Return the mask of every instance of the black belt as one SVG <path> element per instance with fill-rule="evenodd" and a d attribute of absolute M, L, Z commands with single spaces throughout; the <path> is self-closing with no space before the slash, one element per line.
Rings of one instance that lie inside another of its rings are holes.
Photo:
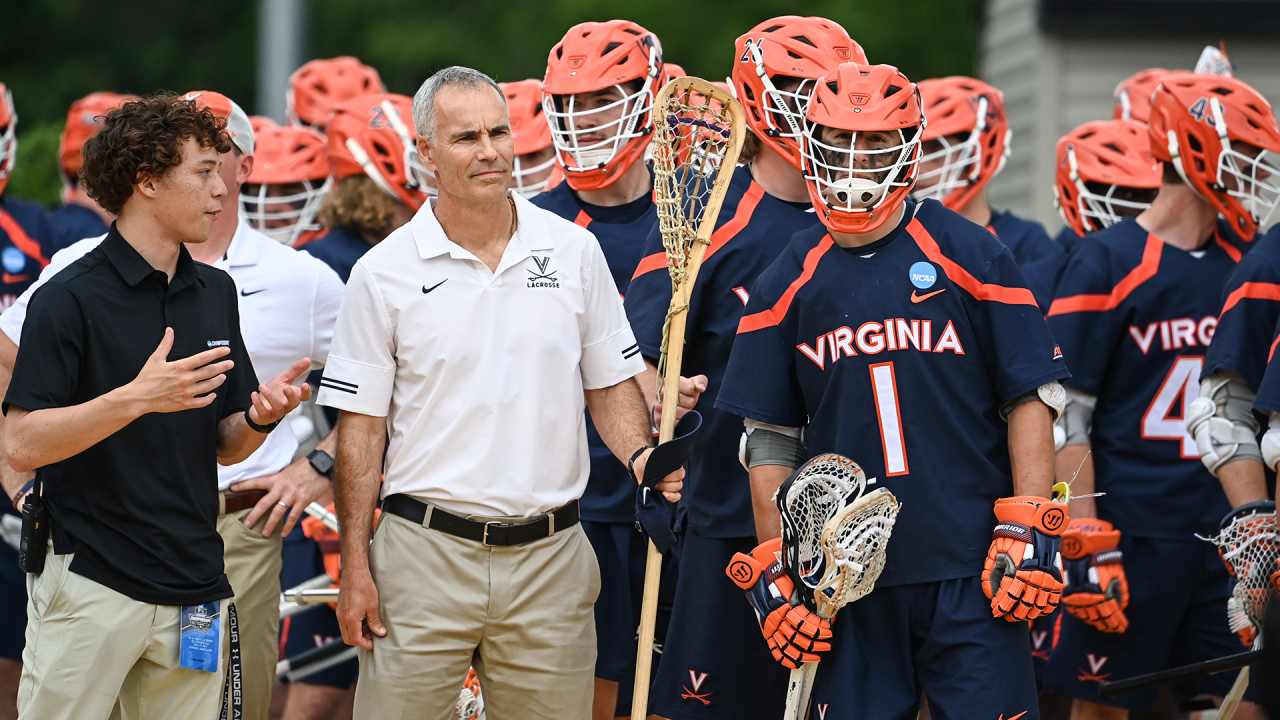
<path fill-rule="evenodd" d="M 498 521 L 480 521 L 468 519 L 402 494 L 393 494 L 384 499 L 381 509 L 419 525 L 423 525 L 429 507 L 433 507 L 428 528 L 481 543 L 487 546 L 509 546 L 522 544 L 545 538 L 578 524 L 580 520 L 578 500 L 573 501 L 554 511 L 523 522 L 509 523 Z"/>

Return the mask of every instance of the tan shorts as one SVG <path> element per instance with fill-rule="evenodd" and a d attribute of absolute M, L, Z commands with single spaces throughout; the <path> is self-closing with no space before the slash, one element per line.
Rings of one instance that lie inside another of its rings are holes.
<path fill-rule="evenodd" d="M 600 588 L 599 566 L 580 524 L 546 539 L 511 547 L 490 547 L 419 526 L 395 515 L 383 514 L 370 549 L 370 568 L 379 592 L 379 612 L 389 634 L 375 639 L 373 651 L 361 650 L 354 716 L 358 718 L 448 720 L 470 664 L 477 670 L 488 717 L 563 720 L 590 718 L 596 650 L 593 607 Z"/>
<path fill-rule="evenodd" d="M 248 509 L 218 517 L 218 531 L 223 539 L 225 571 L 235 595 L 243 671 L 243 720 L 267 720 L 279 651 L 279 609 L 282 539 L 278 528 L 270 538 L 260 534 L 267 517 L 261 518 L 255 528 L 246 528 L 242 522 L 252 509 Z"/>
<path fill-rule="evenodd" d="M 28 575 L 27 630 L 18 700 L 19 718 L 34 720 L 106 720 L 119 699 L 121 715 L 132 720 L 217 720 L 221 707 L 225 659 L 220 661 L 219 672 L 207 672 L 179 667 L 179 608 L 139 602 L 69 570 L 73 555 L 55 555 L 50 543 L 45 570 L 39 575 Z M 223 659 L 226 653 L 226 601 L 222 602 L 224 616 L 219 624 Z"/>

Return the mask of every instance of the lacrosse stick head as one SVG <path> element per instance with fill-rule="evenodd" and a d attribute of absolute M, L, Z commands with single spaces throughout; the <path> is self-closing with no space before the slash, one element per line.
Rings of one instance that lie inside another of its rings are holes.
<path fill-rule="evenodd" d="M 1280 588 L 1280 533 L 1278 529 L 1275 503 L 1270 500 L 1242 505 L 1224 519 L 1219 534 L 1209 540 L 1217 546 L 1222 557 L 1237 581 L 1233 594 L 1237 616 L 1240 611 L 1257 627 L 1262 628 L 1268 607 Z"/>
<path fill-rule="evenodd" d="M 834 453 L 815 456 L 799 469 L 780 486 L 774 498 L 780 514 L 782 528 L 783 564 L 806 605 L 813 607 L 813 593 L 824 578 L 826 559 L 822 549 L 823 528 L 853 498 L 860 496 L 865 488 L 866 480 L 863 470 L 854 461 Z"/>
<path fill-rule="evenodd" d="M 861 496 L 838 512 L 822 529 L 821 547 L 824 558 L 824 574 L 814 589 L 814 602 L 817 614 L 830 620 L 845 604 L 858 600 L 871 592 L 885 565 L 887 544 L 901 506 L 891 492 L 883 488 L 879 488 Z"/>

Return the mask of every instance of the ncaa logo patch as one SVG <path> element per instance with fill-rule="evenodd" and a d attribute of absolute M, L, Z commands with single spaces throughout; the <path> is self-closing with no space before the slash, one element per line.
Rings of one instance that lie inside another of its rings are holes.
<path fill-rule="evenodd" d="M 937 269 L 930 263 L 922 261 L 913 264 L 909 270 L 909 279 L 916 288 L 925 289 L 932 287 L 936 282 L 938 277 Z"/>
<path fill-rule="evenodd" d="M 10 246 L 4 249 L 0 256 L 0 263 L 8 273 L 19 273 L 26 267 L 27 257 L 18 248 Z"/>

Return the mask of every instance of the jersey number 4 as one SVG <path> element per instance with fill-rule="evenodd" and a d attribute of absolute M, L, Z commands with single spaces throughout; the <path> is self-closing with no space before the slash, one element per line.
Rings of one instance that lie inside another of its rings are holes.
<path fill-rule="evenodd" d="M 1181 443 L 1181 456 L 1185 459 L 1200 458 L 1194 439 L 1187 431 L 1185 422 L 1191 403 L 1199 397 L 1199 380 L 1204 361 L 1203 356 L 1181 356 L 1176 359 L 1142 419 L 1142 438 L 1147 439 L 1177 441 Z"/>

